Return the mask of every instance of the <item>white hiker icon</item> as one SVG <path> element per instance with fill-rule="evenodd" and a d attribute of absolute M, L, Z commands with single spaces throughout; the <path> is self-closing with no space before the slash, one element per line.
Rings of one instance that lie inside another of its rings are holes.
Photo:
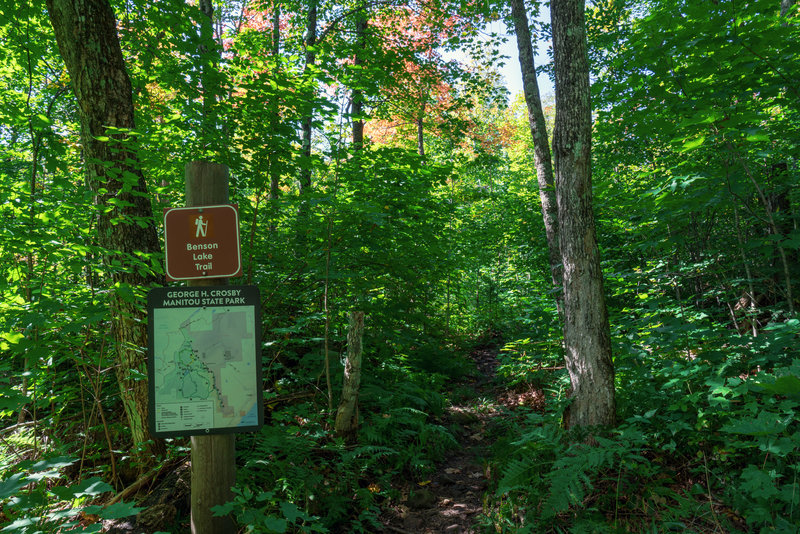
<path fill-rule="evenodd" d="M 203 216 L 201 215 L 196 218 L 195 222 L 196 228 L 196 237 L 206 237 L 207 229 L 208 225 L 208 221 L 203 221 Z"/>

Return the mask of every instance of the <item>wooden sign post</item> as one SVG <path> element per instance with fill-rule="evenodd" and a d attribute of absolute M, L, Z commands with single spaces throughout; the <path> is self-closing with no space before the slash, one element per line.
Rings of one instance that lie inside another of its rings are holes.
<path fill-rule="evenodd" d="M 230 516 L 214 517 L 210 508 L 233 500 L 232 488 L 235 483 L 235 434 L 213 434 L 215 435 L 191 436 L 191 534 L 227 534 L 237 532 L 233 520 Z M 229 172 L 226 166 L 208 162 L 195 161 L 187 164 L 185 171 L 185 198 L 187 207 L 210 205 L 223 205 L 229 202 L 228 182 Z M 187 281 L 188 286 L 207 286 L 227 284 L 227 278 L 213 278 L 209 277 Z"/>

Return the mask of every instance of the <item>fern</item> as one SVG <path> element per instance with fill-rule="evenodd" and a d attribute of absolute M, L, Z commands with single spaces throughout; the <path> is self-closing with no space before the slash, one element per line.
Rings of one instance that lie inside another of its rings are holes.
<path fill-rule="evenodd" d="M 367 459 L 371 462 L 377 461 L 389 456 L 396 456 L 400 453 L 393 448 L 382 446 L 367 445 L 363 446 L 360 446 L 342 455 L 342 462 L 349 462 L 357 458 Z"/>
<path fill-rule="evenodd" d="M 530 482 L 537 466 L 529 456 L 522 459 L 511 460 L 504 470 L 503 478 L 500 481 L 496 493 L 499 496 L 517 489 L 526 488 L 530 486 Z"/>
<path fill-rule="evenodd" d="M 547 476 L 551 485 L 549 493 L 543 505 L 542 518 L 550 518 L 569 509 L 570 506 L 582 502 L 585 496 L 585 488 L 591 488 L 591 480 L 583 470 L 579 469 L 561 469 L 551 471 Z"/>
<path fill-rule="evenodd" d="M 567 510 L 571 506 L 579 504 L 585 499 L 587 492 L 593 488 L 592 476 L 597 474 L 602 468 L 613 465 L 617 455 L 628 451 L 629 449 L 617 446 L 615 442 L 608 441 L 606 446 L 588 447 L 575 447 L 577 454 L 560 457 L 553 465 L 552 469 L 546 477 L 550 483 L 550 488 L 548 496 L 544 503 L 542 514 L 544 518 L 549 518 Z"/>
<path fill-rule="evenodd" d="M 419 435 L 419 440 L 420 446 L 425 447 L 433 459 L 437 460 L 441 459 L 448 450 L 457 448 L 459 446 L 458 442 L 452 434 L 444 427 L 440 425 L 429 425 L 423 427 Z"/>

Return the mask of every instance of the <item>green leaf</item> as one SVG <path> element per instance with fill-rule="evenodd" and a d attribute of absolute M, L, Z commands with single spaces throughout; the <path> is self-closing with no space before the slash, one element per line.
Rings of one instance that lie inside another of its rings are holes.
<path fill-rule="evenodd" d="M 800 445 L 800 441 L 798 441 L 798 433 L 795 433 L 795 435 L 791 437 L 781 437 L 777 439 L 770 438 L 767 443 L 762 443 L 758 446 L 760 450 L 782 457 L 784 457 L 796 451 Z"/>
<path fill-rule="evenodd" d="M 43 114 L 39 113 L 40 114 L 36 114 L 36 118 L 45 126 L 53 124 L 52 123 L 51 119 Z"/>
<path fill-rule="evenodd" d="M 264 522 L 264 526 L 271 531 L 277 534 L 281 534 L 285 532 L 287 528 L 287 523 L 285 519 L 271 516 L 265 518 Z"/>
<path fill-rule="evenodd" d="M 103 481 L 98 477 L 93 477 L 78 484 L 67 487 L 53 487 L 50 491 L 63 500 L 72 500 L 84 496 L 94 496 L 114 490 L 111 486 Z"/>
<path fill-rule="evenodd" d="M 15 412 L 19 410 L 27 401 L 27 397 L 16 393 L 12 391 L 12 396 L 0 397 L 0 411 L 8 411 Z"/>
<path fill-rule="evenodd" d="M 699 147 L 704 143 L 706 139 L 706 135 L 702 135 L 692 140 L 685 141 L 680 151 L 684 153 L 695 149 Z"/>
<path fill-rule="evenodd" d="M 766 142 L 770 140 L 769 135 L 764 131 L 760 129 L 747 129 L 746 142 Z"/>
<path fill-rule="evenodd" d="M 105 508 L 98 514 L 101 518 L 110 520 L 111 519 L 119 519 L 137 514 L 146 508 L 142 507 L 137 507 L 132 503 L 117 502 Z"/>
<path fill-rule="evenodd" d="M 27 527 L 37 525 L 42 518 L 40 517 L 26 517 L 28 518 L 17 519 L 12 523 L 3 528 L 0 532 L 20 532 L 27 533 L 28 531 Z"/>
<path fill-rule="evenodd" d="M 791 416 L 781 419 L 778 414 L 761 411 L 756 418 L 744 417 L 735 420 L 721 428 L 722 432 L 755 436 L 764 436 L 776 434 L 784 431 L 793 419 Z"/>
<path fill-rule="evenodd" d="M 17 473 L 0 483 L 0 500 L 2 500 L 12 496 L 20 489 L 28 483 L 23 473 Z"/>
<path fill-rule="evenodd" d="M 225 516 L 229 514 L 233 511 L 235 506 L 233 502 L 228 502 L 222 505 L 218 505 L 211 507 L 212 514 L 214 517 L 218 517 Z"/>
<path fill-rule="evenodd" d="M 743 482 L 742 489 L 749 493 L 753 498 L 759 498 L 768 499 L 776 495 L 778 491 L 771 476 L 754 465 L 750 465 L 743 470 L 741 478 Z"/>
<path fill-rule="evenodd" d="M 35 463 L 31 466 L 30 470 L 34 472 L 59 469 L 70 466 L 77 461 L 77 459 L 65 456 L 61 456 L 48 459 L 42 460 Z"/>
<path fill-rule="evenodd" d="M 800 395 L 800 378 L 793 375 L 786 375 L 775 378 L 772 382 L 767 380 L 755 382 L 750 387 L 755 391 L 763 391 L 778 395 L 795 396 Z"/>
<path fill-rule="evenodd" d="M 10 500 L 8 507 L 27 511 L 32 510 L 39 511 L 47 505 L 47 499 L 45 495 L 38 491 L 27 491 L 19 494 Z"/>
<path fill-rule="evenodd" d="M 298 518 L 302 518 L 304 514 L 301 512 L 295 504 L 290 502 L 282 501 L 280 505 L 281 510 L 284 516 L 290 523 L 294 523 Z"/>
<path fill-rule="evenodd" d="M 13 344 L 17 344 L 24 338 L 24 334 L 15 332 L 7 332 L 0 334 L 0 338 L 4 338 L 9 342 Z"/>

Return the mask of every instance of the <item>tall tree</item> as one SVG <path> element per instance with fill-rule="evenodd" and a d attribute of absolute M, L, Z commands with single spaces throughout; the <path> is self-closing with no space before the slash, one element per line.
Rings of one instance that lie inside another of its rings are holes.
<path fill-rule="evenodd" d="M 315 106 L 309 102 L 308 108 L 302 121 L 302 154 L 306 161 L 305 165 L 301 166 L 300 183 L 300 193 L 310 190 L 312 177 L 312 165 L 311 161 L 312 149 L 312 131 Z M 305 57 L 304 73 L 307 74 L 311 72 L 315 66 L 316 60 L 317 24 L 317 0 L 310 0 L 306 24 L 306 33 L 304 37 Z"/>
<path fill-rule="evenodd" d="M 614 370 L 611 355 L 610 334 L 592 204 L 591 161 L 591 138 L 592 120 L 590 102 L 589 68 L 584 14 L 585 0 L 553 0 L 551 8 L 554 60 L 556 110 L 553 145 L 556 190 L 564 289 L 564 335 L 566 364 L 571 380 L 573 400 L 567 415 L 567 427 L 603 425 L 612 425 L 615 419 Z"/>
<path fill-rule="evenodd" d="M 343 379 L 343 389 L 335 420 L 335 429 L 337 434 L 353 438 L 358 426 L 357 400 L 361 377 L 362 349 L 362 341 L 364 326 L 364 311 L 350 310 L 349 315 L 349 321 L 347 338 L 348 342 L 348 348 L 345 363 L 345 373 Z M 351 112 L 352 116 L 352 146 L 356 158 L 360 158 L 364 147 L 364 124 L 363 115 L 364 95 L 360 87 L 352 90 Z M 366 36 L 368 16 L 365 5 L 356 14 L 356 46 L 353 64 L 357 69 L 363 66 L 366 49 Z M 363 166 L 358 159 L 355 167 L 361 172 Z"/>
<path fill-rule="evenodd" d="M 352 129 L 352 145 L 354 150 L 359 150 L 363 148 L 364 140 L 364 119 L 363 115 L 365 98 L 363 88 L 357 87 L 352 90 L 351 105 Z M 366 10 L 366 6 L 362 6 L 356 13 L 356 21 L 355 25 L 356 39 L 356 52 L 354 56 L 353 65 L 355 69 L 359 69 L 363 68 L 367 45 L 366 41 L 368 21 L 368 15 Z"/>
<path fill-rule="evenodd" d="M 153 273 L 149 265 L 160 253 L 148 191 L 127 131 L 134 128 L 134 113 L 130 80 L 125 68 L 118 38 L 115 16 L 108 0 L 47 0 L 47 7 L 60 52 L 66 65 L 78 104 L 86 172 L 98 206 L 97 225 L 98 242 L 106 250 L 105 263 L 111 274 L 110 304 L 117 355 L 116 375 L 135 446 L 147 445 L 151 452 L 161 452 L 163 445 L 160 440 L 152 441 L 147 424 L 148 395 L 146 381 L 138 379 L 143 375 L 146 360 L 147 332 L 144 312 L 136 290 L 163 283 L 163 279 Z"/>
<path fill-rule="evenodd" d="M 215 118 L 212 111 L 216 98 L 217 89 L 213 75 L 213 70 L 212 66 L 206 63 L 212 52 L 209 45 L 214 42 L 213 32 L 214 14 L 214 7 L 211 0 L 199 0 L 198 8 L 204 14 L 200 21 L 200 38 L 199 55 L 201 59 L 200 64 L 202 84 L 203 108 L 205 118 L 210 121 L 209 127 L 215 127 Z"/>
<path fill-rule="evenodd" d="M 281 6 L 281 2 L 273 1 L 272 6 L 271 51 L 273 61 L 276 69 L 281 69 L 280 58 L 280 53 L 281 45 L 280 38 Z M 277 155 L 274 151 L 270 151 L 268 158 L 268 172 L 270 184 L 269 189 L 269 199 L 274 203 L 277 199 L 279 194 L 280 178 L 280 173 Z M 280 102 L 276 95 L 269 101 L 269 130 L 273 132 L 278 131 L 280 116 Z M 273 225 L 269 226 L 272 230 Z"/>
<path fill-rule="evenodd" d="M 559 314 L 563 314 L 562 272 L 558 231 L 558 214 L 553 175 L 551 155 L 545 119 L 537 81 L 533 50 L 526 9 L 524 0 L 511 0 L 512 18 L 517 44 L 519 61 L 521 69 L 524 95 L 528 111 L 529 124 L 534 146 L 534 157 L 543 218 L 548 247 L 550 269 L 553 285 L 557 289 L 556 302 Z"/>

